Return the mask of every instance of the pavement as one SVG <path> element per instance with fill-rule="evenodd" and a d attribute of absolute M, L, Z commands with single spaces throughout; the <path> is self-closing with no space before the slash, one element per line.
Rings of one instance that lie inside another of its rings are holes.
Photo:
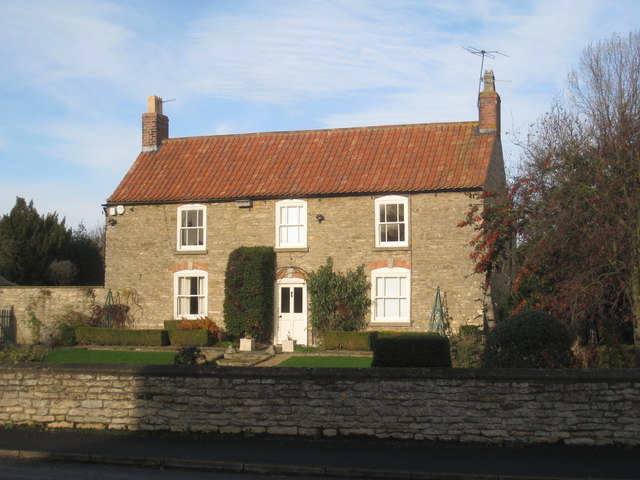
<path fill-rule="evenodd" d="M 496 446 L 480 444 L 441 443 L 344 437 L 318 439 L 294 437 L 110 431 L 99 430 L 43 429 L 22 427 L 0 428 L 0 457 L 33 461 L 42 460 L 55 460 L 87 463 L 133 465 L 154 468 L 236 472 L 271 475 L 385 479 L 475 480 L 623 479 L 640 479 L 640 447 L 600 447 L 557 445 L 519 446 Z"/>

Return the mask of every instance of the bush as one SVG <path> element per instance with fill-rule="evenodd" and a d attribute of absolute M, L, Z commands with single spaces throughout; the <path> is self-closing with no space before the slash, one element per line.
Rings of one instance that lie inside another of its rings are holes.
<path fill-rule="evenodd" d="M 633 345 L 620 344 L 612 345 L 581 345 L 576 342 L 572 347 L 572 351 L 574 358 L 574 364 L 579 368 L 635 368 L 635 351 Z"/>
<path fill-rule="evenodd" d="M 124 329 L 133 327 L 134 323 L 133 319 L 129 315 L 130 307 L 124 304 L 112 304 L 103 306 L 94 302 L 91 307 L 91 317 L 90 326 L 97 327 Z"/>
<path fill-rule="evenodd" d="M 396 336 L 379 336 L 374 345 L 372 367 L 452 367 L 449 342 L 447 338 L 436 334 L 421 334 L 415 335 L 405 334 Z"/>
<path fill-rule="evenodd" d="M 567 329 L 553 317 L 542 311 L 525 311 L 511 316 L 499 322 L 488 334 L 483 356 L 483 366 L 490 368 L 551 368 L 570 367 L 572 360 L 571 347 L 572 341 Z"/>
<path fill-rule="evenodd" d="M 193 345 L 188 345 L 180 348 L 176 354 L 174 358 L 174 364 L 179 365 L 196 365 L 199 363 L 204 363 L 206 358 L 202 352 L 197 346 Z"/>
<path fill-rule="evenodd" d="M 170 344 L 167 330 L 129 330 L 95 327 L 78 327 L 76 330 L 76 337 L 79 344 L 107 345 L 148 346 L 164 346 Z"/>
<path fill-rule="evenodd" d="M 213 321 L 206 316 L 195 320 L 190 320 L 184 319 L 177 324 L 177 328 L 181 330 L 187 330 L 202 329 L 208 332 L 208 339 L 210 343 L 220 342 L 222 339 L 222 331 L 214 321 Z"/>
<path fill-rule="evenodd" d="M 363 332 L 341 331 L 326 331 L 323 336 L 323 348 L 328 349 L 365 350 L 371 351 L 377 337 L 377 332 Z"/>
<path fill-rule="evenodd" d="M 43 361 L 46 356 L 50 352 L 49 348 L 39 345 L 31 344 L 33 345 L 11 345 L 0 351 L 0 363 L 10 363 L 33 362 Z"/>
<path fill-rule="evenodd" d="M 310 318 L 312 327 L 315 333 L 322 335 L 328 331 L 356 331 L 364 329 L 367 325 L 367 315 L 371 303 L 370 296 L 370 284 L 367 280 L 362 264 L 355 270 L 348 270 L 345 274 L 333 271 L 333 261 L 330 256 L 324 265 L 317 270 L 309 274 L 307 286 L 310 297 Z"/>
<path fill-rule="evenodd" d="M 57 319 L 56 324 L 56 333 L 53 340 L 53 345 L 72 346 L 77 343 L 75 331 L 77 327 L 90 325 L 91 319 L 92 318 L 80 312 L 74 311 L 70 311 Z"/>
<path fill-rule="evenodd" d="M 260 341 L 267 341 L 271 338 L 273 329 L 273 309 L 276 256 L 272 247 L 241 247 L 231 252 L 229 256 L 225 278 L 224 320 L 227 333 L 235 338 L 249 336 Z"/>
<path fill-rule="evenodd" d="M 192 329 L 188 330 L 175 329 L 171 330 L 168 330 L 169 340 L 171 345 L 191 345 L 204 346 L 209 344 L 209 335 L 207 330 L 203 329 Z"/>
<path fill-rule="evenodd" d="M 481 333 L 478 326 L 470 325 L 466 325 L 460 327 L 457 335 L 450 339 L 451 343 L 452 361 L 453 365 L 457 368 L 477 368 L 481 366 L 482 348 L 482 344 Z"/>

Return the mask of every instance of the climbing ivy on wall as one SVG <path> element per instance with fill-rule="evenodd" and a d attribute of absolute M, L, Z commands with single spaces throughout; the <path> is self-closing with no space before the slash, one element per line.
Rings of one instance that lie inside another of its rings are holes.
<path fill-rule="evenodd" d="M 324 265 L 310 273 L 307 286 L 310 297 L 310 314 L 311 322 L 314 332 L 321 334 L 327 331 L 355 331 L 364 329 L 367 325 L 367 315 L 371 304 L 370 295 L 370 284 L 367 279 L 362 265 L 353 270 L 349 270 L 344 273 L 333 271 L 333 260 L 330 256 Z"/>

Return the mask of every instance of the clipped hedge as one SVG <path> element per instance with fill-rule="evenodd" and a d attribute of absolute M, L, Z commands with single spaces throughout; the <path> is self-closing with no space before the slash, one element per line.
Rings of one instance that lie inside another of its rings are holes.
<path fill-rule="evenodd" d="M 449 340 L 436 334 L 425 334 L 413 335 L 406 334 L 402 335 L 378 337 L 374 345 L 372 367 L 452 367 Z"/>
<path fill-rule="evenodd" d="M 372 350 L 378 334 L 378 332 L 372 331 L 363 332 L 345 331 L 326 331 L 323 336 L 323 348 L 328 349 L 365 350 L 369 351 Z"/>
<path fill-rule="evenodd" d="M 144 346 L 165 346 L 169 344 L 169 338 L 167 330 L 150 329 L 144 330 L 136 330 L 118 329 L 94 327 L 76 327 L 76 338 L 78 343 L 82 344 L 105 345 Z"/>
<path fill-rule="evenodd" d="M 571 349 L 572 339 L 567 330 L 560 322 L 550 315 L 542 311 L 537 310 L 517 313 L 499 322 L 488 334 L 483 356 L 483 366 L 489 368 L 556 368 L 569 367 L 572 362 L 572 356 Z"/>
<path fill-rule="evenodd" d="M 239 247 L 230 253 L 225 274 L 224 322 L 227 334 L 234 338 L 240 338 L 244 336 L 250 336 L 260 341 L 269 341 L 273 331 L 273 311 L 276 258 L 275 250 L 271 247 Z"/>
<path fill-rule="evenodd" d="M 164 323 L 164 329 L 170 331 L 179 329 L 178 325 L 182 323 L 184 321 L 182 320 L 165 320 Z"/>
<path fill-rule="evenodd" d="M 205 346 L 209 344 L 209 332 L 205 329 L 195 329 L 185 330 L 174 328 L 176 329 L 167 329 L 171 346 L 172 345 L 184 346 L 188 345 L 199 346 Z"/>

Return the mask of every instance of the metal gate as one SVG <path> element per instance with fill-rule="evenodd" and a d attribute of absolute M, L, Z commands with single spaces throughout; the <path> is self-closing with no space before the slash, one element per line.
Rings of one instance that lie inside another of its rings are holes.
<path fill-rule="evenodd" d="M 14 313 L 12 308 L 10 309 L 4 309 L 0 310 L 0 343 L 16 343 L 16 325 Z"/>

